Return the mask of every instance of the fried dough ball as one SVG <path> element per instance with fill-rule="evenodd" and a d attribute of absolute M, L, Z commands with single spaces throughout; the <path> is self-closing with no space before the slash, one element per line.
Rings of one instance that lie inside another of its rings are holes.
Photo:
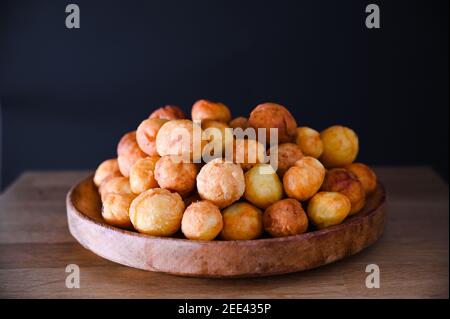
<path fill-rule="evenodd" d="M 155 178 L 161 188 L 162 188 L 177 192 L 184 197 L 190 194 L 194 190 L 196 183 L 196 178 L 198 171 L 197 165 L 193 163 L 185 163 L 177 156 L 171 155 L 167 155 L 162 157 L 157 161 L 154 172 Z"/>
<path fill-rule="evenodd" d="M 152 113 L 149 117 L 151 119 L 156 118 L 168 120 L 185 119 L 186 117 L 183 111 L 180 107 L 172 105 L 167 105 L 159 108 Z"/>
<path fill-rule="evenodd" d="M 234 143 L 233 162 L 240 164 L 243 170 L 246 171 L 253 167 L 256 164 L 265 162 L 265 146 L 259 142 L 253 139 L 236 139 Z"/>
<path fill-rule="evenodd" d="M 188 159 L 197 160 L 201 158 L 202 146 L 202 129 L 189 120 L 183 119 L 181 120 L 175 120 L 169 121 L 162 126 L 158 132 L 156 139 L 156 147 L 157 151 L 160 156 L 171 155 L 178 155 L 187 156 Z"/>
<path fill-rule="evenodd" d="M 327 171 L 324 181 L 321 188 L 322 191 L 333 192 L 338 192 L 348 197 L 350 201 L 351 205 L 351 209 L 348 215 L 352 215 L 358 212 L 364 207 L 365 203 L 365 192 L 363 187 L 361 183 L 356 176 L 350 171 L 346 169 L 342 168 L 335 168 Z"/>
<path fill-rule="evenodd" d="M 307 209 L 307 213 L 310 220 L 318 229 L 322 229 L 328 227 L 342 223 L 349 213 L 351 208 L 350 200 L 343 194 L 336 192 L 319 192 L 310 199 Z"/>
<path fill-rule="evenodd" d="M 138 127 L 136 132 L 136 136 L 137 142 L 141 150 L 145 152 L 147 155 L 151 156 L 158 155 L 156 148 L 156 137 L 159 130 L 167 121 L 166 119 L 152 118 L 151 119 L 147 119 L 142 122 Z"/>
<path fill-rule="evenodd" d="M 128 177 L 131 166 L 135 163 L 138 159 L 147 157 L 147 154 L 140 149 L 136 139 L 136 131 L 132 131 L 124 135 L 119 142 L 117 148 L 118 159 L 118 163 L 120 171 L 123 176 Z"/>
<path fill-rule="evenodd" d="M 283 177 L 283 182 L 284 188 L 288 197 L 294 198 L 300 201 L 304 201 L 312 197 L 320 188 L 324 179 L 325 173 L 325 169 L 319 161 L 313 157 L 305 156 L 296 162 L 295 165 L 289 168 Z"/>
<path fill-rule="evenodd" d="M 245 188 L 244 197 L 251 203 L 258 207 L 264 209 L 283 198 L 283 186 L 278 176 L 270 164 L 258 164 L 245 173 Z"/>
<path fill-rule="evenodd" d="M 102 182 L 112 177 L 117 177 L 121 176 L 120 170 L 119 169 L 118 162 L 116 158 L 112 159 L 109 159 L 102 162 L 98 167 L 95 172 L 94 178 L 93 179 L 94 183 L 98 188 Z"/>
<path fill-rule="evenodd" d="M 121 176 L 119 177 L 114 177 L 105 181 L 100 185 L 99 189 L 99 193 L 101 197 L 102 201 L 103 201 L 107 194 L 112 193 L 130 195 L 134 194 L 133 193 L 130 185 L 129 178 Z"/>
<path fill-rule="evenodd" d="M 229 109 L 226 105 L 222 103 L 209 101 L 210 100 L 201 99 L 194 103 L 193 107 L 191 112 L 192 120 L 212 120 L 221 121 L 227 123 L 231 120 L 231 114 Z"/>
<path fill-rule="evenodd" d="M 221 232 L 223 225 L 222 215 L 218 207 L 211 202 L 203 200 L 198 202 L 192 203 L 185 211 L 182 220 L 181 228 L 183 233 L 188 239 L 197 240 L 212 240 Z"/>
<path fill-rule="evenodd" d="M 320 133 L 313 129 L 308 127 L 299 127 L 297 130 L 296 144 L 300 147 L 302 151 L 305 156 L 310 156 L 315 158 L 319 158 L 323 151 L 323 143 L 320 137 Z"/>
<path fill-rule="evenodd" d="M 233 147 L 234 138 L 232 129 L 225 123 L 223 122 L 212 120 L 204 120 L 201 124 L 203 131 L 204 136 L 207 141 L 209 145 L 203 149 L 203 154 L 208 156 L 221 155 L 216 157 L 222 157 L 225 151 L 225 147 Z M 216 151 L 220 151 L 220 153 L 216 153 Z"/>
<path fill-rule="evenodd" d="M 300 234 L 305 232 L 308 227 L 308 219 L 302 207 L 301 203 L 294 199 L 290 198 L 281 200 L 273 204 L 266 209 L 263 215 L 263 222 L 264 228 L 272 237 L 280 237 Z"/>
<path fill-rule="evenodd" d="M 270 128 L 278 128 L 278 143 L 286 143 L 295 141 L 297 130 L 297 126 L 296 121 L 289 111 L 284 106 L 273 103 L 266 103 L 258 105 L 251 113 L 248 124 L 255 129 L 262 128 L 266 128 L 266 143 L 270 143 Z"/>
<path fill-rule="evenodd" d="M 328 128 L 321 132 L 320 137 L 323 143 L 323 152 L 320 158 L 320 160 L 326 168 L 342 167 L 353 162 L 357 156 L 359 149 L 358 137 L 354 131 L 346 127 L 337 125 Z"/>
<path fill-rule="evenodd" d="M 261 210 L 251 204 L 244 202 L 238 202 L 224 209 L 222 214 L 223 218 L 223 228 L 221 234 L 221 238 L 228 240 L 252 240 L 261 237 L 263 230 L 263 214 Z"/>
<path fill-rule="evenodd" d="M 149 189 L 158 187 L 158 184 L 155 178 L 154 174 L 155 166 L 160 157 L 158 156 L 153 156 L 140 159 L 131 167 L 129 179 L 132 192 L 136 194 L 139 194 Z"/>
<path fill-rule="evenodd" d="M 282 177 L 288 169 L 294 165 L 296 161 L 302 158 L 303 154 L 300 148 L 297 144 L 291 143 L 285 143 L 278 146 L 278 166 L 277 173 Z"/>
<path fill-rule="evenodd" d="M 361 183 L 365 191 L 366 195 L 368 195 L 372 193 L 376 190 L 377 182 L 377 177 L 374 171 L 368 166 L 362 163 L 353 163 L 346 166 L 344 167 L 349 170 L 354 174 L 355 174 L 358 179 Z"/>
<path fill-rule="evenodd" d="M 204 165 L 197 176 L 197 190 L 202 199 L 209 200 L 220 208 L 223 208 L 230 205 L 241 198 L 245 190 L 245 183 L 244 174 L 241 167 L 237 164 L 231 162 L 227 162 L 222 159 L 217 158 Z"/>
<path fill-rule="evenodd" d="M 155 236 L 170 236 L 177 232 L 180 228 L 184 210 L 185 208 L 184 202 L 178 193 L 172 193 L 168 190 L 159 188 L 155 188 L 146 191 L 137 196 L 131 203 L 129 211 L 130 219 L 135 229 L 142 233 Z"/>
<path fill-rule="evenodd" d="M 132 194 L 107 193 L 102 203 L 102 216 L 107 223 L 111 225 L 123 228 L 131 229 L 132 226 L 129 215 L 129 208 L 131 203 L 136 196 Z"/>
<path fill-rule="evenodd" d="M 248 120 L 246 117 L 239 117 L 235 118 L 228 123 L 230 127 L 234 129 L 236 128 L 240 128 L 244 130 L 248 128 L 249 127 Z"/>

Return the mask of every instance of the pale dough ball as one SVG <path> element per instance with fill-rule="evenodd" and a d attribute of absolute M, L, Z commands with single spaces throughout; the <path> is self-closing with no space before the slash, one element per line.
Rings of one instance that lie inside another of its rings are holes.
<path fill-rule="evenodd" d="M 132 228 L 132 226 L 129 215 L 129 208 L 131 203 L 136 196 L 133 194 L 129 194 L 107 193 L 102 203 L 102 216 L 107 223 L 111 225 L 123 228 L 130 229 Z"/>
<path fill-rule="evenodd" d="M 145 152 L 147 155 L 151 156 L 158 155 L 156 148 L 156 137 L 159 130 L 168 120 L 156 118 L 150 118 L 152 119 L 147 119 L 142 122 L 138 127 L 136 132 L 136 136 L 137 142 L 141 150 Z"/>
<path fill-rule="evenodd" d="M 198 202 L 192 203 L 185 211 L 182 220 L 182 226 L 181 226 L 183 234 L 189 239 L 198 240 L 213 240 L 220 232 L 223 226 L 222 215 L 218 207 L 211 202 L 203 200 Z"/>
<path fill-rule="evenodd" d="M 147 154 L 140 149 L 136 139 L 136 131 L 132 131 L 124 135 L 119 142 L 117 147 L 118 161 L 119 169 L 123 176 L 128 177 L 131 167 L 138 159 L 147 157 Z"/>
<path fill-rule="evenodd" d="M 130 218 L 133 225 L 136 230 L 142 233 L 155 236 L 170 236 L 177 232 L 180 228 L 184 210 L 185 208 L 184 203 L 179 194 L 171 192 L 165 189 L 155 188 L 143 192 L 132 201 L 129 212 Z"/>
<path fill-rule="evenodd" d="M 319 158 L 323 151 L 323 143 L 320 137 L 320 133 L 313 129 L 308 127 L 300 127 L 297 129 L 296 144 L 300 147 L 302 151 L 305 156 L 310 156 L 315 158 Z"/>
<path fill-rule="evenodd" d="M 323 143 L 323 152 L 320 158 L 320 160 L 326 168 L 342 167 L 351 163 L 356 159 L 359 149 L 358 137 L 354 131 L 347 127 L 335 125 L 321 132 L 320 137 Z"/>
<path fill-rule="evenodd" d="M 193 163 L 183 163 L 178 156 L 167 155 L 162 157 L 157 161 L 154 172 L 156 180 L 161 188 L 168 189 L 177 192 L 184 197 L 190 194 L 194 190 L 196 183 L 196 178 L 198 171 L 197 165 Z"/>
<path fill-rule="evenodd" d="M 235 139 L 234 145 L 233 162 L 240 164 L 243 170 L 246 171 L 253 167 L 256 164 L 265 162 L 265 154 L 266 150 L 264 145 L 253 139 Z"/>
<path fill-rule="evenodd" d="M 105 181 L 101 184 L 100 185 L 99 189 L 99 193 L 102 199 L 103 201 L 105 197 L 108 193 L 124 194 L 131 195 L 134 193 L 131 190 L 130 181 L 129 183 L 129 178 L 121 176 L 119 177 L 114 177 Z"/>
<path fill-rule="evenodd" d="M 229 122 L 229 126 L 234 129 L 236 128 L 240 128 L 244 130 L 248 128 L 249 127 L 248 120 L 246 117 L 239 117 L 235 118 Z"/>
<path fill-rule="evenodd" d="M 118 162 L 116 158 L 112 159 L 109 159 L 102 162 L 98 167 L 95 172 L 94 179 L 93 178 L 94 184 L 98 187 L 101 183 L 109 178 L 113 177 L 117 177 L 121 176 L 120 170 L 119 169 Z"/>
<path fill-rule="evenodd" d="M 201 120 L 199 121 L 208 120 L 212 120 L 221 121 L 227 123 L 231 120 L 231 114 L 229 109 L 226 105 L 222 103 L 210 101 L 203 99 L 194 103 L 191 114 L 192 116 L 192 120 Z"/>
<path fill-rule="evenodd" d="M 156 118 L 168 120 L 185 119 L 186 117 L 183 111 L 180 107 L 172 105 L 167 105 L 159 108 L 152 113 L 150 114 L 149 118 L 151 119 Z"/>
<path fill-rule="evenodd" d="M 310 199 L 307 209 L 308 217 L 315 226 L 320 229 L 328 227 L 342 223 L 349 213 L 351 208 L 351 204 L 349 199 L 346 196 L 336 192 L 319 192 Z"/>
<path fill-rule="evenodd" d="M 273 237 L 279 237 L 302 234 L 308 229 L 308 219 L 302 207 L 301 203 L 294 199 L 291 198 L 278 201 L 267 208 L 264 213 L 263 218 L 264 229 Z"/>
<path fill-rule="evenodd" d="M 313 157 L 305 156 L 296 162 L 294 166 L 290 167 L 283 177 L 283 182 L 284 188 L 288 197 L 294 198 L 300 201 L 304 201 L 312 197 L 320 188 L 323 182 L 325 175 L 325 169 L 319 161 Z"/>
<path fill-rule="evenodd" d="M 140 159 L 131 167 L 129 179 L 132 192 L 136 194 L 139 194 L 149 189 L 158 187 L 158 184 L 155 178 L 154 174 L 155 166 L 160 157 L 158 156 L 153 156 Z"/>
<path fill-rule="evenodd" d="M 220 208 L 223 208 L 230 205 L 241 198 L 245 190 L 245 183 L 244 174 L 240 166 L 231 162 L 227 162 L 222 159 L 214 159 L 202 167 L 197 177 L 197 190 L 202 199 L 209 200 Z"/>
<path fill-rule="evenodd" d="M 221 233 L 221 237 L 226 240 L 252 240 L 261 237 L 263 230 L 263 214 L 261 210 L 251 204 L 244 202 L 237 202 L 226 208 L 224 210 L 222 214 L 223 218 L 223 228 Z"/>
<path fill-rule="evenodd" d="M 285 173 L 290 167 L 294 166 L 295 162 L 303 157 L 303 153 L 298 145 L 293 143 L 284 143 L 279 145 L 278 146 L 278 166 L 277 173 L 282 177 Z"/>
<path fill-rule="evenodd" d="M 346 166 L 344 167 L 347 169 L 356 175 L 356 176 L 361 183 L 365 191 L 366 195 L 368 195 L 372 193 L 376 190 L 377 184 L 377 177 L 374 171 L 368 166 L 362 163 L 353 163 Z"/>
<path fill-rule="evenodd" d="M 258 164 L 245 173 L 245 183 L 246 183 L 244 195 L 246 200 L 260 208 L 264 209 L 283 198 L 283 186 L 277 174 L 269 164 Z"/>

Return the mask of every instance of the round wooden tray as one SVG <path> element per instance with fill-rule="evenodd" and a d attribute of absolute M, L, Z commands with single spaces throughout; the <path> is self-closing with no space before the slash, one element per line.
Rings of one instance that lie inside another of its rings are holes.
<path fill-rule="evenodd" d="M 245 277 L 264 276 L 296 272 L 322 266 L 356 253 L 374 243 L 383 233 L 386 216 L 386 201 L 384 187 L 379 182 L 376 192 L 368 198 L 364 209 L 341 224 L 336 226 L 299 235 L 280 238 L 271 238 L 243 241 L 196 241 L 179 238 L 154 237 L 113 227 L 104 222 L 101 215 L 101 201 L 91 176 L 74 186 L 69 192 L 66 199 L 68 223 L 71 234 L 86 248 L 98 255 L 115 262 L 132 267 L 146 270 L 186 276 L 207 277 Z"/>

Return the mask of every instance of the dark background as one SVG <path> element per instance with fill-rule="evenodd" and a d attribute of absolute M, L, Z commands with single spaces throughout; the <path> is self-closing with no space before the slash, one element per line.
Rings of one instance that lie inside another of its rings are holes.
<path fill-rule="evenodd" d="M 448 181 L 448 120 L 449 98 L 448 1 L 242 1 L 170 1 L 0 1 L 0 82 L 2 141 L 1 156 L 3 188 L 25 169 L 45 169 L 93 168 L 103 159 L 114 156 L 117 141 L 126 132 L 135 128 L 155 108 L 165 104 L 178 104 L 187 111 L 196 99 L 205 98 L 221 101 L 230 106 L 234 116 L 245 115 L 260 102 L 271 101 L 286 105 L 296 117 L 299 125 L 307 125 L 320 130 L 334 124 L 343 124 L 353 128 L 359 134 L 361 147 L 359 160 L 371 164 L 396 165 L 432 165 Z M 79 4 L 81 11 L 81 29 L 65 29 L 65 6 L 70 3 Z M 377 3 L 381 10 L 381 29 L 367 29 L 365 8 L 368 3 Z"/>

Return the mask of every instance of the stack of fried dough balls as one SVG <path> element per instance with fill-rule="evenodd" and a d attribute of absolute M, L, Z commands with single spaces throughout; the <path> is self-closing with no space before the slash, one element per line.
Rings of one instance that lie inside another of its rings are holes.
<path fill-rule="evenodd" d="M 337 124 L 319 132 L 307 126 L 300 126 L 286 107 L 275 103 L 264 103 L 255 107 L 248 118 L 241 116 L 233 118 L 229 109 L 225 104 L 202 99 L 193 104 L 190 120 L 180 107 L 169 105 L 157 109 L 133 129 L 122 136 L 117 147 L 117 157 L 106 160 L 98 166 L 93 181 L 98 188 L 102 204 L 102 215 L 105 221 L 111 225 L 153 236 L 171 236 L 196 240 L 251 240 L 263 237 L 279 237 L 296 235 L 337 225 L 363 209 L 369 196 L 377 190 L 377 177 L 371 168 L 364 164 L 355 162 L 359 149 L 358 137 L 352 129 Z M 215 156 L 218 149 L 221 153 Z"/>

